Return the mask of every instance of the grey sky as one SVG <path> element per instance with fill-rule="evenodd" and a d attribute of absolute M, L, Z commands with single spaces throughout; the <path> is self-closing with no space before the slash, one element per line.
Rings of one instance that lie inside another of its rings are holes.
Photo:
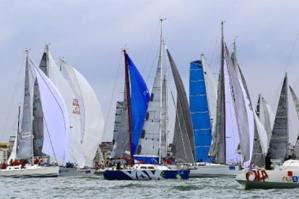
<path fill-rule="evenodd" d="M 24 49 L 30 47 L 33 60 L 38 64 L 45 44 L 50 42 L 50 48 L 56 59 L 63 57 L 86 77 L 95 89 L 102 105 L 105 117 L 110 112 L 107 125 L 105 139 L 111 137 L 113 123 L 115 102 L 121 95 L 123 74 L 121 49 L 126 47 L 130 55 L 147 80 L 149 89 L 152 85 L 152 80 L 157 60 L 159 33 L 159 20 L 161 16 L 168 18 L 165 24 L 165 38 L 167 45 L 174 57 L 188 89 L 188 68 L 191 61 L 199 58 L 200 54 L 204 51 L 214 73 L 218 71 L 219 55 L 220 21 L 225 19 L 225 37 L 228 44 L 237 36 L 238 56 L 240 64 L 244 72 L 254 103 L 258 93 L 262 92 L 275 110 L 284 71 L 289 61 L 287 69 L 290 74 L 290 82 L 299 95 L 299 67 L 299 40 L 290 58 L 294 42 L 299 31 L 299 21 L 298 17 L 299 1 L 293 0 L 253 0 L 249 1 L 217 0 L 212 1 L 198 0 L 105 0 L 98 1 L 74 0 L 50 0 L 46 1 L 34 0 L 0 0 L 0 65 L 1 69 L 0 88 L 1 109 L 0 120 L 0 139 L 4 139 L 14 131 L 12 127 L 16 117 L 17 105 L 21 100 L 20 95 L 23 89 Z M 114 97 L 111 101 L 113 89 L 116 83 Z"/>

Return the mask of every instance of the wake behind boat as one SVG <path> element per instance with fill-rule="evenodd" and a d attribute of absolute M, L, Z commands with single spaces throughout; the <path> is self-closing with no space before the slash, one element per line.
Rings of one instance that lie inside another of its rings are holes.
<path fill-rule="evenodd" d="M 135 164 L 134 166 L 123 169 L 119 168 L 108 168 L 104 171 L 103 175 L 105 179 L 110 180 L 152 180 L 173 179 L 188 179 L 190 171 L 185 169 L 174 169 L 163 165 L 143 164 Z"/>

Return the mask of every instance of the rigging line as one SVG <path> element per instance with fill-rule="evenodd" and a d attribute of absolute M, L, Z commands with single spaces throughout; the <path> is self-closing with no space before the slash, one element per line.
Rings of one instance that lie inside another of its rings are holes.
<path fill-rule="evenodd" d="M 217 36 L 212 50 L 212 56 L 210 57 L 211 59 L 210 61 L 212 68 L 216 69 L 217 68 L 216 65 L 218 65 L 216 61 L 217 60 L 219 59 L 215 59 L 215 57 L 217 53 L 215 52 L 217 52 L 216 48 L 217 50 L 217 45 L 219 41 L 219 39 L 218 35 L 220 35 L 221 30 L 218 30 Z"/>
<path fill-rule="evenodd" d="M 153 73 L 154 66 L 158 56 L 159 52 L 159 49 L 157 52 L 155 49 L 155 55 L 150 64 L 149 67 L 142 68 L 142 70 L 146 76 L 146 81 L 148 82 Z M 152 47 L 158 43 L 160 42 L 154 42 L 154 39 L 155 41 L 157 37 L 153 35 L 157 35 L 156 34 L 157 31 L 159 35 L 160 33 L 160 31 L 158 31 L 160 27 L 160 19 L 158 24 L 157 22 L 157 26 L 156 24 L 155 30 L 152 35 L 150 44 L 152 44 L 151 47 Z M 150 58 L 150 53 L 149 53 L 152 48 L 148 48 L 144 56 L 146 56 L 145 61 L 146 59 L 145 63 L 148 63 Z M 159 38 L 160 40 L 160 37 Z"/>
<path fill-rule="evenodd" d="M 295 39 L 290 52 L 289 56 L 287 60 L 287 63 L 284 69 L 285 74 L 286 73 L 289 66 L 291 62 L 293 55 L 297 42 L 299 35 L 299 31 L 296 35 Z"/>
<path fill-rule="evenodd" d="M 117 82 L 119 79 L 120 71 L 121 67 L 122 63 L 121 65 L 121 60 L 122 56 L 119 56 L 118 63 L 118 67 L 116 68 L 114 81 L 113 84 L 112 92 L 111 93 L 109 106 L 107 110 L 105 118 L 107 120 L 105 121 L 109 121 L 110 115 L 112 111 L 111 112 L 113 100 L 115 96 L 116 90 L 118 85 Z M 109 122 L 105 122 L 104 127 L 104 135 L 105 133 L 106 131 L 107 133 L 107 129 L 108 123 Z"/>

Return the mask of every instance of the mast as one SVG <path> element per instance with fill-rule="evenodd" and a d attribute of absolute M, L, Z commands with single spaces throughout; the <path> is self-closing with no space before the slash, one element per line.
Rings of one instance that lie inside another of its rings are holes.
<path fill-rule="evenodd" d="M 123 50 L 124 55 L 125 59 L 125 81 L 126 93 L 126 97 L 128 113 L 128 133 L 129 137 L 130 153 L 130 159 L 129 164 L 132 165 L 134 164 L 133 154 L 132 143 L 132 137 L 131 133 L 132 129 L 131 122 L 131 107 L 130 92 L 129 75 L 128 62 L 127 57 L 126 50 Z"/>
<path fill-rule="evenodd" d="M 160 71 L 161 69 L 160 76 L 160 122 L 159 127 L 160 125 L 159 132 L 159 164 L 163 163 L 162 162 L 161 160 L 162 158 L 162 137 L 163 129 L 162 131 L 163 125 L 163 90 L 163 66 L 162 62 L 163 52 L 163 21 L 166 20 L 161 18 L 160 21 L 161 25 L 160 40 L 160 46 L 159 61 Z"/>
<path fill-rule="evenodd" d="M 221 62 L 220 71 L 224 73 L 224 21 L 222 21 L 221 24 Z M 223 128 L 224 132 L 223 130 L 223 135 L 224 143 L 223 141 L 224 157 L 223 155 L 224 159 L 224 164 L 226 161 L 226 124 L 225 120 L 227 119 L 224 119 L 223 126 L 224 124 Z M 225 115 L 226 109 L 224 104 L 223 109 L 223 114 L 225 118 Z M 224 102 L 225 104 L 225 92 L 223 92 L 223 96 Z M 224 86 L 224 82 L 226 81 L 222 78 L 223 88 Z"/>

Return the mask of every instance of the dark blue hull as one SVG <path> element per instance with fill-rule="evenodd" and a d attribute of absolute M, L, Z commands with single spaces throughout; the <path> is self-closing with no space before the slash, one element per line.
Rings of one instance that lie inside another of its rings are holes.
<path fill-rule="evenodd" d="M 183 180 L 189 179 L 189 177 L 190 171 L 188 170 L 141 170 L 130 170 L 124 169 L 122 170 L 105 170 L 103 174 L 104 178 L 108 180 L 152 180 L 173 179 L 185 179 Z"/>

